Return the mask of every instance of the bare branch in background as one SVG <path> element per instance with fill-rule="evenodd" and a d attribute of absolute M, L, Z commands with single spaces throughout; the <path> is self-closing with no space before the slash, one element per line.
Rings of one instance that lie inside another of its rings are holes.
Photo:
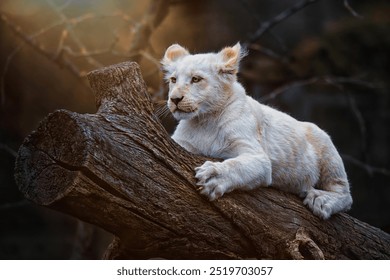
<path fill-rule="evenodd" d="M 6 74 L 8 71 L 11 61 L 14 57 L 23 47 L 23 45 L 21 44 L 13 50 L 8 56 L 5 63 L 2 73 L 0 83 L 0 104 L 2 107 L 5 103 L 5 82 Z"/>
<path fill-rule="evenodd" d="M 119 36 L 115 33 L 115 37 L 111 44 L 111 45 L 106 48 L 102 49 L 98 49 L 93 51 L 84 51 L 82 50 L 79 52 L 72 51 L 74 50 L 68 46 L 61 46 L 59 45 L 57 53 L 60 55 L 61 54 L 66 53 L 71 56 L 75 58 L 79 58 L 84 57 L 86 58 L 105 54 L 109 54 L 115 56 L 121 57 L 125 57 L 127 55 L 124 53 L 118 52 L 114 50 L 114 49 L 117 44 L 119 40 Z"/>
<path fill-rule="evenodd" d="M 284 64 L 290 62 L 289 58 L 285 56 L 283 56 L 270 49 L 263 46 L 259 44 L 249 44 L 248 47 L 248 49 L 256 51 L 265 55 L 271 58 Z"/>
<path fill-rule="evenodd" d="M 0 210 L 9 209 L 14 208 L 21 207 L 31 204 L 25 199 L 22 200 L 14 202 L 6 203 L 0 205 Z"/>
<path fill-rule="evenodd" d="M 361 19 L 365 18 L 364 17 L 357 13 L 350 5 L 348 0 L 344 0 L 344 7 L 355 17 Z"/>
<path fill-rule="evenodd" d="M 14 150 L 8 146 L 4 144 L 0 143 L 0 150 L 2 150 L 6 152 L 13 157 L 16 158 L 17 155 L 17 151 Z"/>
<path fill-rule="evenodd" d="M 295 5 L 285 10 L 277 15 L 273 18 L 268 21 L 262 21 L 259 16 L 253 13 L 253 9 L 250 5 L 246 0 L 241 0 L 240 2 L 241 4 L 251 16 L 253 16 L 258 23 L 259 23 L 259 27 L 247 40 L 243 42 L 243 47 L 257 51 L 265 55 L 282 63 L 289 63 L 289 58 L 278 53 L 270 49 L 255 43 L 257 41 L 267 32 L 272 36 L 272 37 L 279 45 L 283 50 L 283 52 L 289 52 L 285 44 L 282 39 L 271 32 L 272 28 L 286 19 L 309 5 L 314 3 L 319 0 L 306 0 L 299 2 Z"/>
<path fill-rule="evenodd" d="M 362 153 L 364 157 L 364 159 L 367 159 L 367 130 L 365 122 L 363 116 L 356 103 L 356 101 L 354 97 L 351 93 L 347 92 L 346 93 L 348 99 L 349 105 L 349 106 L 354 116 L 359 127 L 361 140 L 361 145 Z"/>
<path fill-rule="evenodd" d="M 169 3 L 164 0 L 151 0 L 148 8 L 142 19 L 138 22 L 140 23 L 133 26 L 133 31 L 135 34 L 131 45 L 128 50 L 129 53 L 137 53 L 139 57 L 144 58 L 154 64 L 155 68 L 152 72 L 147 74 L 147 76 L 158 72 L 160 79 L 160 84 L 157 90 L 155 90 L 155 95 L 153 95 L 154 99 L 158 99 L 162 96 L 164 86 L 163 82 L 163 78 L 162 74 L 160 70 L 160 65 L 157 59 L 153 56 L 154 52 L 149 39 L 155 29 L 161 24 L 164 19 L 168 14 L 169 10 Z M 136 58 L 135 61 L 139 61 Z"/>
<path fill-rule="evenodd" d="M 65 2 L 65 3 L 58 7 L 59 10 L 63 10 L 69 6 L 74 0 L 69 0 Z"/>
<path fill-rule="evenodd" d="M 285 10 L 270 20 L 262 23 L 258 29 L 253 33 L 248 40 L 248 43 L 252 43 L 257 41 L 263 34 L 281 22 L 307 6 L 314 3 L 318 1 L 319 0 L 304 0 L 299 2 L 290 8 Z"/>
<path fill-rule="evenodd" d="M 250 3 L 246 0 L 239 0 L 240 4 L 244 7 L 248 14 L 254 18 L 260 26 L 263 24 L 263 20 L 261 18 L 257 13 L 253 13 L 254 9 Z M 285 52 L 289 51 L 283 39 L 279 36 L 278 36 L 269 30 L 268 32 L 272 37 L 279 45 L 284 52 Z M 253 49 L 256 49 L 256 47 L 260 47 L 262 49 L 260 50 L 256 50 L 262 52 L 266 55 L 270 55 L 268 56 L 272 57 L 275 55 L 279 56 L 273 51 L 260 46 L 260 45 L 256 45 L 248 43 L 245 44 L 250 45 L 246 47 Z"/>
<path fill-rule="evenodd" d="M 133 35 L 133 39 L 131 44 L 128 49 L 128 53 L 133 54 L 131 53 L 137 52 L 148 49 L 150 43 L 149 39 L 154 29 L 159 26 L 159 25 L 168 13 L 169 9 L 169 5 L 163 0 L 151 0 L 148 8 L 146 12 L 140 21 L 133 25 L 132 29 Z"/>
<path fill-rule="evenodd" d="M 341 158 L 342 157 L 344 161 L 349 162 L 354 165 L 361 168 L 367 172 L 370 176 L 374 176 L 376 174 L 380 174 L 386 176 L 390 176 L 390 170 L 383 168 L 372 166 L 357 159 L 349 155 L 343 154 L 341 154 Z"/>
<path fill-rule="evenodd" d="M 281 94 L 285 92 L 294 88 L 297 88 L 317 83 L 322 80 L 318 77 L 314 77 L 306 80 L 296 81 L 293 82 L 282 86 L 277 88 L 270 93 L 263 97 L 262 97 L 260 101 L 263 102 L 267 102 L 278 97 Z"/>
<path fill-rule="evenodd" d="M 79 22 L 84 21 L 84 18 L 89 18 L 93 15 L 87 14 L 82 16 L 78 20 L 68 18 L 58 7 L 58 6 L 54 4 L 51 0 L 45 0 L 55 13 L 65 25 L 65 28 L 62 33 L 66 30 L 66 34 L 69 34 L 69 36 L 76 45 L 80 50 L 82 52 L 87 52 L 87 49 L 78 36 L 74 33 L 73 26 Z M 96 67 L 102 67 L 103 65 L 92 57 L 87 56 L 86 58 L 87 62 Z M 61 38 L 60 41 L 61 43 Z"/>
<path fill-rule="evenodd" d="M 32 34 L 28 34 L 22 30 L 22 28 L 13 22 L 4 14 L 0 12 L 0 21 L 4 23 L 13 33 L 36 52 L 70 72 L 78 78 L 82 78 L 91 70 L 102 67 L 105 63 L 96 58 L 98 55 L 107 55 L 138 61 L 143 58 L 151 62 L 155 69 L 149 72 L 153 75 L 159 72 L 160 66 L 157 61 L 150 52 L 151 48 L 149 38 L 155 29 L 167 15 L 169 10 L 169 6 L 164 0 L 151 0 L 148 9 L 139 21 L 135 21 L 129 16 L 120 11 L 106 15 L 97 15 L 92 13 L 88 13 L 77 17 L 69 17 L 64 13 L 64 9 L 71 5 L 73 1 L 70 0 L 61 5 L 57 5 L 53 0 L 46 0 L 46 2 L 53 11 L 58 19 L 52 23 L 44 27 Z M 116 47 L 119 41 L 119 35 L 114 31 L 112 35 L 113 39 L 106 48 L 92 50 L 87 47 L 76 33 L 75 29 L 81 23 L 92 20 L 106 19 L 107 18 L 120 18 L 132 31 L 132 42 L 125 50 L 117 50 Z M 46 34 L 53 29 L 58 27 L 62 27 L 58 39 L 57 47 L 53 50 L 45 48 L 38 38 Z M 17 53 L 22 49 L 23 45 L 14 49 L 8 57 L 2 72 L 1 81 L 1 104 L 5 103 L 5 78 L 11 62 Z M 75 62 L 75 58 L 83 58 L 90 67 L 82 66 Z M 164 85 L 160 85 L 158 93 Z M 70 46 L 76 46 L 76 51 Z"/>
<path fill-rule="evenodd" d="M 362 80 L 358 78 L 352 77 L 346 77 L 324 76 L 314 77 L 304 80 L 299 80 L 282 86 L 277 88 L 262 98 L 261 99 L 262 102 L 266 102 L 276 98 L 281 94 L 285 92 L 294 88 L 297 88 L 313 84 L 317 84 L 319 83 L 331 85 L 341 89 L 343 84 L 347 84 L 374 89 L 380 88 L 381 87 L 370 82 Z"/>
<path fill-rule="evenodd" d="M 23 32 L 20 27 L 11 22 L 4 14 L 0 14 L 0 20 L 18 37 L 25 43 L 28 45 L 38 53 L 42 55 L 50 60 L 53 60 L 54 54 L 52 51 L 45 49 L 43 45 L 38 42 L 35 38 L 38 34 L 42 34 L 42 31 L 36 32 L 38 33 L 32 35 L 28 35 Z M 65 67 L 73 74 L 78 77 L 81 77 L 79 69 L 76 68 L 75 65 L 65 58 L 64 57 L 62 64 Z M 7 73 L 3 73 L 4 76 Z M 44 29 L 47 30 L 49 29 Z"/>

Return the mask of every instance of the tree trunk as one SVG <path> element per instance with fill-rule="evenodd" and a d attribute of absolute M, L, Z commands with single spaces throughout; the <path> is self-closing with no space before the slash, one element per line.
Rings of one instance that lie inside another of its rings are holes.
<path fill-rule="evenodd" d="M 27 198 L 38 204 L 67 213 L 84 221 L 97 225 L 116 236 L 104 257 L 111 259 L 137 259 L 157 257 L 176 259 L 238 259 L 242 258 L 281 259 L 390 259 L 390 235 L 345 214 L 338 214 L 326 221 L 322 221 L 311 213 L 296 196 L 270 188 L 259 188 L 250 192 L 234 191 L 211 203 L 198 193 L 193 170 L 207 159 L 189 153 L 173 142 L 153 112 L 153 107 L 137 64 L 130 61 L 91 72 L 88 77 L 96 96 L 98 110 L 96 114 L 80 114 L 63 110 L 56 111 L 43 120 L 38 129 L 26 138 L 18 153 L 15 176 L 20 189 Z"/>

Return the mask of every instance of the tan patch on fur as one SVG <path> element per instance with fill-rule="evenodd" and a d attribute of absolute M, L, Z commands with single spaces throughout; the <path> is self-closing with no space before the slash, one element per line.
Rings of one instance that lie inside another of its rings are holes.
<path fill-rule="evenodd" d="M 233 48 L 229 47 L 225 48 L 222 51 L 224 58 L 224 60 L 228 60 L 232 58 L 237 57 L 237 53 Z"/>
<path fill-rule="evenodd" d="M 167 53 L 167 58 L 171 60 L 174 60 L 175 58 L 176 57 L 181 56 L 182 51 L 180 50 L 173 50 Z"/>
<path fill-rule="evenodd" d="M 176 60 L 178 58 L 189 54 L 189 52 L 184 48 L 179 45 L 175 44 L 175 45 L 170 46 L 167 50 L 165 54 L 165 59 L 172 61 Z"/>
<path fill-rule="evenodd" d="M 225 64 L 224 63 L 224 68 L 223 70 L 231 72 L 234 74 L 238 71 L 238 62 L 240 58 L 240 47 L 235 47 L 237 46 L 233 47 L 227 47 L 223 49 L 220 53 L 222 54 L 222 58 Z"/>
<path fill-rule="evenodd" d="M 340 174 L 340 163 L 333 162 L 336 160 L 334 151 L 331 151 L 329 146 L 332 143 L 324 143 L 325 139 L 318 139 L 314 134 L 312 125 L 307 126 L 306 136 L 308 140 L 314 148 L 317 155 L 319 164 L 320 172 L 320 180 L 318 183 L 318 188 L 329 191 L 337 191 L 345 189 L 348 190 L 348 181 L 343 177 L 346 177 L 342 174 Z"/>
<path fill-rule="evenodd" d="M 306 128 L 306 138 L 311 145 L 312 145 L 314 149 L 316 154 L 319 156 L 321 156 L 322 152 L 322 149 L 319 144 L 320 144 L 316 137 L 314 136 L 313 132 L 313 128 L 311 125 L 307 125 Z"/>

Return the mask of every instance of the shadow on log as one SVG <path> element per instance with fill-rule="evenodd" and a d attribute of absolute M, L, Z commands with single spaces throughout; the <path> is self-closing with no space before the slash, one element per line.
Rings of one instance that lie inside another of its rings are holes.
<path fill-rule="evenodd" d="M 205 158 L 190 154 L 173 142 L 153 112 L 153 107 L 137 64 L 130 61 L 91 72 L 88 77 L 96 96 L 98 110 L 96 114 L 80 114 L 63 110 L 56 111 L 43 120 L 38 129 L 26 138 L 18 153 L 15 176 L 19 187 L 25 197 L 36 203 L 68 214 L 102 228 L 116 236 L 103 258 L 112 259 L 141 259 L 158 257 L 172 259 L 236 259 L 247 258 L 270 259 L 390 259 L 390 236 L 382 231 L 345 214 L 338 214 L 326 221 L 320 220 L 304 207 L 301 200 L 293 195 L 270 188 L 261 188 L 248 192 L 235 191 L 212 203 L 198 193 L 193 170 L 204 162 Z"/>

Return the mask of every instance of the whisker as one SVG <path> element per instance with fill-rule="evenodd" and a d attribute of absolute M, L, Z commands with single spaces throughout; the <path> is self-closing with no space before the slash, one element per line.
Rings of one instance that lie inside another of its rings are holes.
<path fill-rule="evenodd" d="M 164 108 L 166 108 L 162 113 L 161 115 L 160 115 L 162 119 L 166 118 L 171 112 L 170 111 L 167 107 Z"/>
<path fill-rule="evenodd" d="M 156 111 L 155 109 L 154 113 L 158 118 L 163 119 L 170 113 L 170 111 L 166 103 L 166 101 L 157 101 L 156 104 Z"/>

